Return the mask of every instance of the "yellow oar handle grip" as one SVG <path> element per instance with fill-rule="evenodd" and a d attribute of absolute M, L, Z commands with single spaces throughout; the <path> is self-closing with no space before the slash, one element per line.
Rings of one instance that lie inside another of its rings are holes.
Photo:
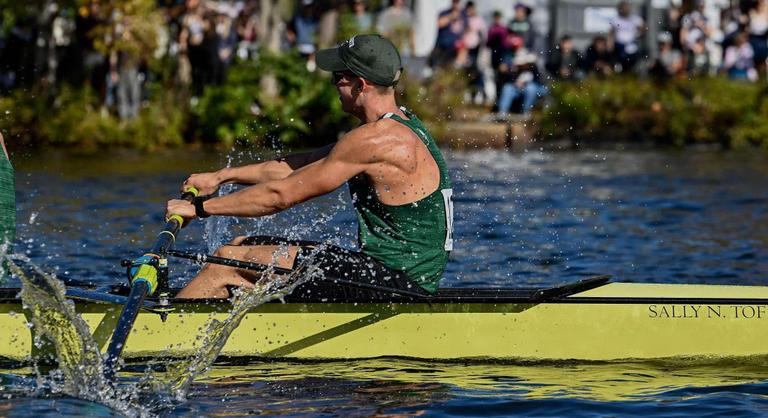
<path fill-rule="evenodd" d="M 184 219 L 183 217 L 179 215 L 173 214 L 168 217 L 167 221 L 170 221 L 175 220 L 180 226 L 184 224 Z"/>
<path fill-rule="evenodd" d="M 198 189 L 193 186 L 188 186 L 185 192 L 183 192 L 181 198 L 185 200 L 190 200 L 200 195 L 200 193 Z"/>

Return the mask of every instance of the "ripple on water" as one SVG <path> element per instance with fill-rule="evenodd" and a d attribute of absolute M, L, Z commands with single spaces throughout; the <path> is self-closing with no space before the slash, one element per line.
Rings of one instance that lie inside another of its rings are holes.
<path fill-rule="evenodd" d="M 520 154 L 487 150 L 476 152 L 445 152 L 454 179 L 456 247 L 446 271 L 446 286 L 504 286 L 554 285 L 593 274 L 613 274 L 616 279 L 643 282 L 768 284 L 768 223 L 768 155 L 655 151 L 547 153 L 532 152 Z M 544 366 L 450 364 L 442 365 L 383 360 L 337 364 L 265 363 L 241 367 L 222 366 L 227 372 L 244 371 L 240 376 L 216 377 L 216 366 L 204 381 L 194 384 L 187 402 L 159 411 L 168 416 L 285 414 L 290 415 L 366 415 L 405 414 L 489 416 L 671 416 L 762 416 L 767 409 L 768 364 L 753 368 L 729 364 L 706 368 L 622 364 L 618 367 L 595 365 L 554 365 Z M 118 260 L 140 254 L 152 241 L 163 218 L 164 201 L 178 193 L 178 183 L 189 173 L 222 165 L 227 159 L 219 155 L 189 152 L 172 167 L 163 153 L 133 157 L 124 154 L 47 160 L 43 157 L 17 163 L 19 225 L 17 249 L 63 276 L 105 284 L 125 280 Z M 205 252 L 239 234 L 284 234 L 295 238 L 329 240 L 353 246 L 356 232 L 345 189 L 300 209 L 259 221 L 193 222 L 179 238 L 179 248 Z M 10 400 L 0 400 L 0 415 L 110 415 L 103 406 L 68 398 L 38 398 L 23 391 L 31 371 L 11 371 L 16 383 L 0 374 L 0 395 L 14 393 Z M 200 267 L 179 261 L 172 266 L 173 284 L 184 284 Z"/>

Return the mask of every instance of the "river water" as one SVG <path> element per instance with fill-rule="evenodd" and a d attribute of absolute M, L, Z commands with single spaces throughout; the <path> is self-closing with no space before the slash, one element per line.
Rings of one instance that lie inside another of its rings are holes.
<path fill-rule="evenodd" d="M 619 281 L 768 285 L 768 154 L 695 151 L 592 151 L 513 154 L 501 151 L 445 152 L 454 181 L 456 247 L 446 273 L 445 286 L 506 286 L 556 285 L 597 274 L 610 274 Z M 155 410 L 164 416 L 233 415 L 352 415 L 585 416 L 624 415 L 759 416 L 768 413 L 768 360 L 718 364 L 508 364 L 440 363 L 387 359 L 350 362 L 254 362 L 246 364 L 218 364 L 192 387 L 186 401 Z M 183 154 L 164 152 L 152 155 L 124 152 L 95 156 L 51 152 L 35 155 L 16 155 L 18 210 L 18 251 L 58 276 L 102 284 L 126 280 L 119 260 L 137 256 L 151 244 L 162 223 L 165 199 L 178 195 L 178 188 L 187 173 L 255 160 L 267 155 L 197 152 Z M 187 227 L 176 247 L 206 252 L 240 234 L 273 234 L 354 246 L 356 229 L 346 190 L 342 190 L 273 217 L 256 220 L 210 219 Z M 116 415 L 115 411 L 91 402 L 35 391 L 34 370 L 5 363 L 0 373 L 0 416 Z M 183 285 L 200 267 L 177 260 L 171 267 L 172 284 Z M 142 365 L 133 365 L 127 379 L 141 377 Z"/>

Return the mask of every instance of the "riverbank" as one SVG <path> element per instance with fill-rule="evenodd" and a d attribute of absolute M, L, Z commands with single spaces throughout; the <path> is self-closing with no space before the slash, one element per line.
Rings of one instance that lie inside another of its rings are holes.
<path fill-rule="evenodd" d="M 277 56 L 234 65 L 222 85 L 208 87 L 200 97 L 191 96 L 188 91 L 158 81 L 147 83 L 147 97 L 137 118 L 122 121 L 102 102 L 97 93 L 87 88 L 64 87 L 53 93 L 41 86 L 30 91 L 16 91 L 0 99 L 0 130 L 5 134 L 12 149 L 51 146 L 73 148 L 91 152 L 109 148 L 157 149 L 196 146 L 259 148 L 313 147 L 335 141 L 340 133 L 355 127 L 356 121 L 342 112 L 335 89 L 324 74 L 308 71 L 301 60 L 293 56 Z M 736 82 L 721 77 L 660 81 L 630 77 L 594 78 L 575 83 L 554 83 L 550 85 L 550 94 L 530 117 L 514 117 L 503 122 L 491 121 L 489 108 L 464 103 L 464 92 L 467 80 L 461 73 L 442 73 L 423 83 L 405 80 L 398 88 L 400 102 L 424 120 L 444 147 L 455 148 L 567 149 L 583 147 L 659 147 L 768 148 L 768 89 L 765 85 Z M 276 94 L 267 94 L 262 87 L 265 78 L 274 77 L 279 87 Z"/>

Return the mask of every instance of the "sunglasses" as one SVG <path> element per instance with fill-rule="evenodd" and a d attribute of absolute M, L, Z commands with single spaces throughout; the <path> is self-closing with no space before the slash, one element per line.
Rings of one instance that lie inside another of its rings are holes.
<path fill-rule="evenodd" d="M 351 79 L 358 76 L 355 75 L 355 74 L 348 71 L 344 71 L 340 72 L 333 72 L 332 75 L 331 81 L 333 85 L 337 85 L 340 81 L 346 78 L 347 79 Z"/>

